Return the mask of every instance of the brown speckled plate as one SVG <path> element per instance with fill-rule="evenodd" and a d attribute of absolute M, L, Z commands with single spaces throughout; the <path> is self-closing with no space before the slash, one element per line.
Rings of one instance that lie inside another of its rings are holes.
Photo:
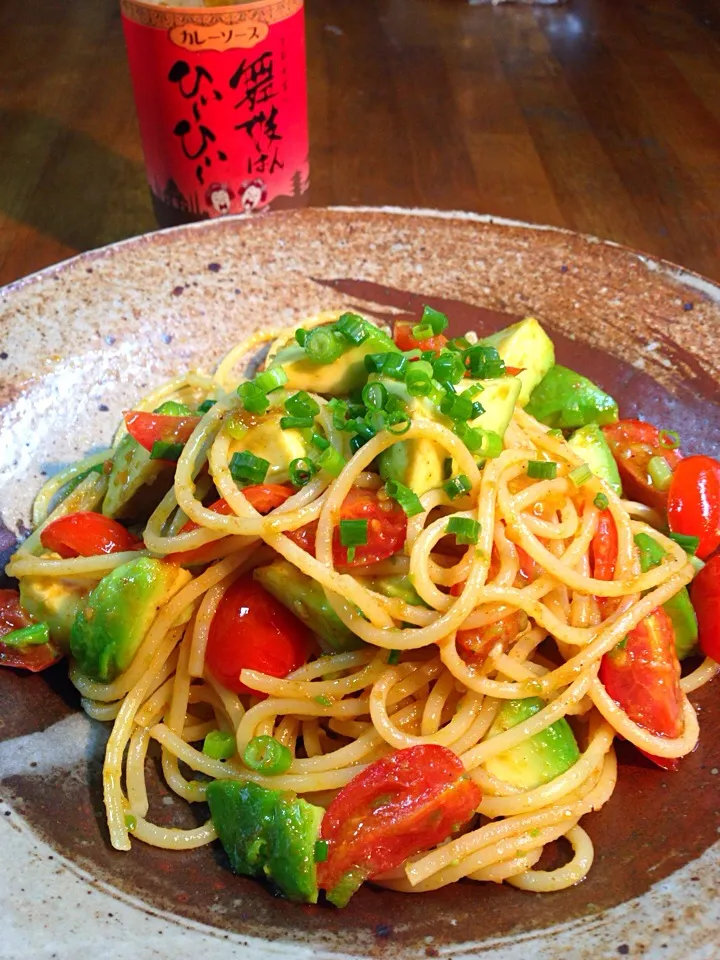
<path fill-rule="evenodd" d="M 625 415 L 640 415 L 681 432 L 686 451 L 720 452 L 720 290 L 709 281 L 617 246 L 561 231 L 459 214 L 369 210 L 313 210 L 249 220 L 224 220 L 152 235 L 80 257 L 3 290 L 0 303 L 0 553 L 5 559 L 27 527 L 31 499 L 45 476 L 90 448 L 107 445 L 124 407 L 170 374 L 194 366 L 210 368 L 235 340 L 260 327 L 290 322 L 322 309 L 351 305 L 378 318 L 417 313 L 426 302 L 450 314 L 456 333 L 472 328 L 487 333 L 519 316 L 533 314 L 552 332 L 560 360 L 590 376 L 618 398 Z M 322 907 L 300 908 L 274 899 L 257 884 L 231 876 L 218 848 L 171 854 L 135 843 L 130 855 L 110 850 L 102 812 L 99 764 L 105 731 L 78 713 L 78 699 L 59 667 L 37 678 L 0 670 L 0 850 L 3 856 L 1 957 L 153 956 L 163 958 L 211 949 L 213 957 L 401 957 L 490 955 L 492 959 L 653 956 L 679 959 L 716 957 L 720 916 L 713 892 L 720 876 L 719 835 L 720 687 L 711 685 L 692 699 L 701 707 L 702 743 L 675 776 L 651 768 L 630 750 L 622 750 L 618 789 L 607 807 L 584 821 L 596 844 L 597 859 L 586 882 L 567 892 L 537 896 L 503 886 L 464 884 L 419 897 L 363 889 L 344 912 Z M 161 822 L 190 824 L 200 815 L 173 801 L 158 783 L 152 813 Z"/>

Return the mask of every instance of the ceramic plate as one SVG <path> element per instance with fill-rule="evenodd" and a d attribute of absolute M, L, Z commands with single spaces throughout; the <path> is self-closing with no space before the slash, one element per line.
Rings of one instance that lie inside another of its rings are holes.
<path fill-rule="evenodd" d="M 312 210 L 244 220 L 228 219 L 147 236 L 74 259 L 5 289 L 0 302 L 0 553 L 6 558 L 26 529 L 32 497 L 45 477 L 85 451 L 107 445 L 123 410 L 152 386 L 189 367 L 209 368 L 238 338 L 267 325 L 286 324 L 323 309 L 350 306 L 379 318 L 416 314 L 426 302 L 451 315 L 455 331 L 491 331 L 519 316 L 534 315 L 547 327 L 557 345 L 558 359 L 595 379 L 619 400 L 622 411 L 680 431 L 686 451 L 720 454 L 720 289 L 704 279 L 618 246 L 560 231 L 466 215 L 397 210 Z M 212 958 L 240 957 L 491 957 L 495 960 L 654 956 L 679 960 L 716 957 L 720 911 L 714 892 L 719 882 L 720 700 L 717 682 L 693 698 L 701 706 L 702 744 L 675 775 L 651 769 L 632 751 L 619 749 L 622 765 L 617 792 L 603 810 L 585 819 L 598 856 L 586 882 L 559 894 L 531 895 L 505 886 L 461 884 L 418 897 L 363 889 L 346 910 L 294 906 L 273 898 L 257 884 L 230 875 L 217 848 L 170 854 L 135 842 L 129 855 L 109 849 L 102 808 L 100 774 L 105 729 L 81 715 L 62 666 L 36 678 L 0 670 L 0 770 L 3 931 L 0 956 L 74 958 L 92 952 L 105 958 L 137 955 L 167 958 L 212 950 Z M 194 812 L 171 798 L 158 782 L 151 811 L 159 822 L 192 825 Z"/>

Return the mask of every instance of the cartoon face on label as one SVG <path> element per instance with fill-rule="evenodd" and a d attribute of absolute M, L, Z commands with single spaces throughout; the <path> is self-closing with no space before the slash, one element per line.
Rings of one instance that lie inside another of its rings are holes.
<path fill-rule="evenodd" d="M 267 186 L 263 180 L 258 178 L 253 180 L 243 182 L 240 189 L 240 199 L 244 212 L 249 213 L 255 211 L 267 201 L 268 191 Z"/>
<path fill-rule="evenodd" d="M 222 215 L 230 213 L 232 200 L 235 198 L 235 192 L 224 184 L 212 183 L 206 192 L 206 204 L 214 209 L 218 214 Z"/>

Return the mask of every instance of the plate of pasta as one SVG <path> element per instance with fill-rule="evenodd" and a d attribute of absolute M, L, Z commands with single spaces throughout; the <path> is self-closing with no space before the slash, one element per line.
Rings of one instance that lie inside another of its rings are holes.
<path fill-rule="evenodd" d="M 148 917 L 189 946 L 278 956 L 469 955 L 561 957 L 632 955 L 709 956 L 717 915 L 707 895 L 717 880 L 718 664 L 720 657 L 720 292 L 710 282 L 625 249 L 559 230 L 423 211 L 317 210 L 179 228 L 88 254 L 7 289 L 0 322 L 0 544 L 6 579 L 0 593 L 0 770 L 7 842 L 17 846 L 18 878 L 35 850 L 63 861 L 56 897 L 94 944 L 106 943 L 108 922 L 71 905 L 71 887 L 98 884 L 136 938 Z M 37 934 L 30 892 L 16 904 L 18 937 Z M 693 899 L 683 938 L 666 922 Z"/>

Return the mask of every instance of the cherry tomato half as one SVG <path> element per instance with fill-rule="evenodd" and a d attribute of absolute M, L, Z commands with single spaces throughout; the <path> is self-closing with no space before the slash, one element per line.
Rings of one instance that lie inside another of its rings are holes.
<path fill-rule="evenodd" d="M 329 843 L 327 861 L 318 865 L 318 885 L 331 893 L 351 870 L 355 878 L 371 878 L 400 865 L 411 855 L 430 848 L 443 841 L 472 817 L 482 797 L 480 788 L 465 772 L 461 760 L 448 748 L 434 744 L 423 744 L 400 750 L 369 765 L 344 787 L 328 807 L 321 824 L 321 837 Z"/>
<path fill-rule="evenodd" d="M 309 656 L 311 645 L 309 633 L 303 624 L 253 578 L 252 574 L 247 574 L 234 582 L 224 595 L 213 618 L 210 628 L 206 656 L 208 667 L 217 680 L 228 689 L 238 693 L 253 693 L 240 680 L 240 670 L 250 669 L 278 677 L 284 677 L 304 664 Z"/>
<path fill-rule="evenodd" d="M 335 528 L 333 538 L 333 559 L 336 566 L 357 567 L 374 563 L 391 557 L 403 547 L 407 533 L 407 515 L 395 500 L 379 499 L 376 492 L 358 488 L 352 488 L 343 503 L 338 520 L 351 519 L 366 519 L 368 523 L 368 541 L 366 545 L 356 546 L 354 558 L 350 563 L 347 558 L 347 548 L 341 545 L 339 527 Z M 286 533 L 291 539 L 309 553 L 314 554 L 317 528 L 317 520 L 303 527 Z"/>
<path fill-rule="evenodd" d="M 6 645 L 0 640 L 0 667 L 22 668 L 34 672 L 39 672 L 59 661 L 62 656 L 53 643 L 49 643 L 20 647 Z M 0 638 L 11 632 L 31 625 L 33 621 L 26 615 L 20 604 L 19 594 L 16 590 L 4 589 L 0 591 Z"/>
<path fill-rule="evenodd" d="M 720 544 L 720 462 L 708 456 L 692 456 L 682 460 L 676 467 L 668 493 L 667 510 L 669 526 L 673 532 L 699 537 L 700 541 L 696 553 L 702 559 L 709 557 Z"/>
<path fill-rule="evenodd" d="M 694 579 L 690 587 L 691 600 L 697 616 L 700 646 L 703 653 L 714 660 L 720 662 L 720 553 L 710 559 Z"/>
<path fill-rule="evenodd" d="M 680 680 L 681 669 L 675 649 L 675 640 L 672 622 L 663 608 L 657 608 L 627 635 L 625 639 L 602 658 L 599 676 L 608 693 L 622 708 L 630 719 L 654 735 L 676 738 L 681 735 L 683 728 Z M 654 757 L 646 754 L 653 762 L 667 770 L 677 770 L 679 759 Z"/>
<path fill-rule="evenodd" d="M 591 543 L 592 573 L 593 578 L 605 581 L 609 581 L 614 578 L 615 568 L 618 552 L 618 541 L 617 530 L 611 512 L 607 509 L 600 512 L 596 532 Z"/>
<path fill-rule="evenodd" d="M 129 411 L 124 414 L 124 420 L 129 433 L 146 449 L 151 452 L 155 442 L 160 441 L 178 443 L 186 443 L 202 418 L 198 416 L 177 416 L 139 411 Z"/>
<path fill-rule="evenodd" d="M 143 542 L 128 531 L 119 523 L 99 513 L 90 511 L 81 511 L 76 513 L 60 517 L 48 524 L 42 531 L 40 537 L 43 546 L 57 553 L 65 559 L 80 556 L 87 557 L 144 548 Z"/>
<path fill-rule="evenodd" d="M 667 500 L 667 491 L 661 491 L 654 486 L 648 473 L 648 465 L 651 457 L 663 457 L 674 472 L 682 458 L 681 452 L 663 445 L 663 441 L 669 434 L 644 421 L 628 419 L 612 424 L 603 425 L 602 429 L 618 466 L 625 496 L 629 499 L 641 502 L 659 511 L 664 512 Z"/>
<path fill-rule="evenodd" d="M 448 341 L 444 334 L 437 334 L 425 340 L 421 341 L 416 340 L 412 333 L 413 328 L 415 324 L 411 322 L 399 321 L 394 324 L 393 336 L 396 346 L 403 351 L 409 351 L 415 349 L 419 349 L 422 351 L 428 351 L 433 350 L 438 354 Z"/>

